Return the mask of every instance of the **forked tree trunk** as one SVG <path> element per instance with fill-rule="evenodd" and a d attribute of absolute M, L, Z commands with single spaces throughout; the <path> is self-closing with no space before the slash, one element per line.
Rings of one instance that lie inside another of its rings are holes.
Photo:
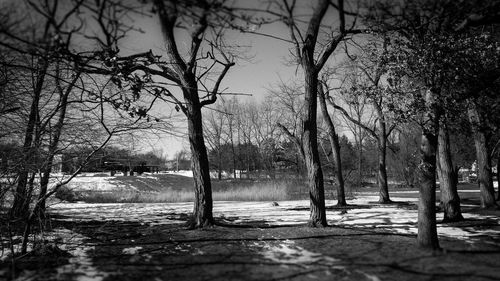
<path fill-rule="evenodd" d="M 40 190 L 38 198 L 38 210 L 41 216 L 43 216 L 45 212 L 46 206 L 45 198 L 47 193 L 48 185 L 55 155 L 56 153 L 65 119 L 67 108 L 69 94 L 80 77 L 80 73 L 77 73 L 68 86 L 64 92 L 60 85 L 60 81 L 56 81 L 61 98 L 60 103 L 59 114 L 57 122 L 54 128 L 54 132 L 53 137 L 49 145 L 47 162 L 40 181 Z"/>
<path fill-rule="evenodd" d="M 499 208 L 495 201 L 495 193 L 493 185 L 493 181 L 491 167 L 491 160 L 488 148 L 487 138 L 483 128 L 484 125 L 475 103 L 471 101 L 468 111 L 469 118 L 472 128 L 474 136 L 474 140 L 476 151 L 476 155 L 478 167 L 478 181 L 480 189 L 481 199 L 481 208 Z"/>
<path fill-rule="evenodd" d="M 449 136 L 446 121 L 440 123 L 438 139 L 438 149 L 437 164 L 440 184 L 441 200 L 444 211 L 444 215 L 443 222 L 453 222 L 460 221 L 464 219 L 461 213 L 460 200 L 457 189 L 457 171 L 453 167 L 451 155 L 451 150 Z"/>
<path fill-rule="evenodd" d="M 426 95 L 426 103 L 428 108 L 425 114 L 422 131 L 420 151 L 421 155 L 421 162 L 418 168 L 418 175 L 420 183 L 419 192 L 418 215 L 418 229 L 417 242 L 420 247 L 434 249 L 439 249 L 439 243 L 437 234 L 436 219 L 436 160 L 438 124 L 437 113 L 435 107 L 435 98 L 432 92 L 428 91 Z"/>
<path fill-rule="evenodd" d="M 29 174 L 32 169 L 31 165 L 34 165 L 33 160 L 34 157 L 33 138 L 35 132 L 35 128 L 37 121 L 38 111 L 41 89 L 40 92 L 35 92 L 32 103 L 29 117 L 25 133 L 25 137 L 23 147 L 23 157 L 17 177 L 17 183 L 14 195 L 14 200 L 10 212 L 11 216 L 16 217 L 21 217 L 27 215 L 29 204 L 31 197 L 28 191 L 28 180 Z"/>
<path fill-rule="evenodd" d="M 45 79 L 45 78 L 49 64 L 48 60 L 44 58 L 40 58 L 38 62 L 38 71 L 36 75 L 36 80 L 33 91 L 33 98 L 28 119 L 23 146 L 23 154 L 24 154 L 21 165 L 21 171 L 18 173 L 16 190 L 15 191 L 13 204 L 9 213 L 14 217 L 18 217 L 27 215 L 29 210 L 25 208 L 29 205 L 30 198 L 28 198 L 27 184 L 30 167 L 28 167 L 33 159 L 33 136 L 35 132 L 36 123 L 40 121 L 38 120 L 39 114 L 39 105 Z M 43 38 L 47 38 L 45 33 Z"/>
<path fill-rule="evenodd" d="M 333 40 L 328 52 L 324 52 L 316 65 L 315 55 L 315 51 L 318 35 L 322 21 L 331 3 L 327 0 L 319 0 L 314 8 L 305 33 L 302 42 L 297 41 L 293 34 L 295 31 L 292 21 L 288 21 L 292 34 L 292 40 L 296 40 L 297 45 L 296 54 L 299 59 L 304 74 L 305 98 L 305 108 L 303 124 L 303 133 L 301 139 L 302 150 L 307 170 L 310 202 L 310 213 L 309 226 L 327 226 L 325 205 L 324 182 L 319 155 L 317 139 L 317 96 L 318 76 L 319 72 L 330 55 L 334 50 L 340 41 Z M 343 1 L 338 1 L 341 19 L 343 19 Z M 341 25 L 341 31 L 343 32 L 343 26 Z M 301 48 L 297 47 L 302 44 Z"/>
<path fill-rule="evenodd" d="M 338 206 L 346 206 L 347 204 L 345 196 L 345 186 L 342 171 L 342 167 L 340 150 L 340 146 L 338 136 L 336 133 L 334 125 L 328 113 L 327 106 L 326 108 L 325 94 L 322 86 L 320 84 L 318 87 L 318 95 L 320 103 L 320 108 L 325 122 L 327 126 L 328 131 L 328 135 L 332 150 L 335 169 L 335 174 L 337 181 L 337 194 Z"/>

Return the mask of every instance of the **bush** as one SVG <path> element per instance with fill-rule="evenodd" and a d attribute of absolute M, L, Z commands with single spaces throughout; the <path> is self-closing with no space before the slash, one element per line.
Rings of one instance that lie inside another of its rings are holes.
<path fill-rule="evenodd" d="M 81 195 L 73 190 L 66 186 L 61 186 L 57 191 L 56 190 L 55 197 L 61 200 L 71 202 L 75 202 L 81 200 Z"/>

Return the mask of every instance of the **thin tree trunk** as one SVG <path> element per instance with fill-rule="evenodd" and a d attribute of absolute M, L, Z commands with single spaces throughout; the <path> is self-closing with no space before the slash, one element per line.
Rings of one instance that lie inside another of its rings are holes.
<path fill-rule="evenodd" d="M 234 143 L 233 139 L 232 126 L 230 128 L 231 134 L 230 132 L 231 142 L 232 157 L 233 171 L 233 178 L 236 179 L 237 179 L 236 168 L 236 155 Z"/>
<path fill-rule="evenodd" d="M 474 140 L 476 151 L 476 155 L 478 167 L 478 181 L 480 189 L 481 199 L 481 208 L 499 208 L 495 201 L 495 194 L 493 186 L 493 181 L 491 167 L 491 158 L 488 150 L 488 146 L 486 134 L 482 129 L 483 125 L 481 118 L 476 105 L 471 101 L 469 108 L 468 113 L 474 136 Z"/>
<path fill-rule="evenodd" d="M 418 168 L 418 174 L 420 183 L 419 192 L 418 217 L 418 229 L 417 242 L 420 247 L 435 249 L 439 249 L 439 243 L 437 234 L 436 219 L 436 158 L 438 125 L 434 101 L 434 97 L 432 92 L 428 91 L 426 95 L 426 103 L 429 108 L 426 113 L 425 119 L 423 123 L 424 125 L 421 138 L 422 138 L 420 149 L 421 157 L 421 162 Z"/>
<path fill-rule="evenodd" d="M 61 86 L 59 81 L 57 81 L 58 90 L 60 94 L 61 98 L 60 103 L 59 114 L 57 122 L 54 128 L 54 134 L 52 139 L 49 145 L 47 162 L 40 182 L 40 192 L 38 197 L 39 203 L 39 209 L 40 215 L 44 215 L 46 207 L 45 196 L 47 192 L 48 186 L 49 181 L 55 154 L 56 153 L 65 119 L 69 94 L 80 77 L 80 73 L 76 73 L 75 77 L 72 80 L 64 92 Z M 57 72 L 59 69 L 57 67 Z"/>
<path fill-rule="evenodd" d="M 444 213 L 443 222 L 454 222 L 463 220 L 463 217 L 461 213 L 460 200 L 457 189 L 457 172 L 453 167 L 451 156 L 450 143 L 446 121 L 440 123 L 438 141 L 438 152 L 437 163 L 440 185 L 441 197 L 441 201 L 443 205 Z"/>
<path fill-rule="evenodd" d="M 25 137 L 23 147 L 23 155 L 22 162 L 20 166 L 20 171 L 17 177 L 17 184 L 14 196 L 13 204 L 10 212 L 13 217 L 19 217 L 27 214 L 28 210 L 24 208 L 29 204 L 28 192 L 27 188 L 29 172 L 31 168 L 33 155 L 33 135 L 34 135 L 39 103 L 41 90 L 40 88 L 40 92 L 35 92 L 31 106 L 30 113 L 25 133 Z"/>
<path fill-rule="evenodd" d="M 387 140 L 385 137 L 385 125 L 383 125 L 384 130 L 381 130 L 378 142 L 378 173 L 379 195 L 379 203 L 387 204 L 392 202 L 390 199 L 388 188 L 387 172 L 386 167 L 387 143 L 386 145 Z"/>
<path fill-rule="evenodd" d="M 363 184 L 363 172 L 362 167 L 363 169 L 362 156 L 363 152 L 362 149 L 362 144 L 361 131 L 359 131 L 358 134 L 359 134 L 358 139 L 358 170 L 359 184 L 361 188 Z M 370 175 L 369 175 L 370 177 L 372 176 Z"/>
<path fill-rule="evenodd" d="M 380 104 L 376 99 L 373 99 L 372 102 L 378 116 L 378 123 L 379 131 L 378 136 L 375 131 L 370 131 L 377 140 L 378 150 L 378 173 L 379 195 L 379 203 L 391 203 L 388 187 L 387 170 L 386 158 L 387 156 L 387 137 L 388 139 L 386 123 L 384 114 Z"/>
<path fill-rule="evenodd" d="M 318 87 L 318 95 L 320 103 L 320 108 L 325 122 L 327 126 L 328 131 L 328 135 L 333 155 L 335 170 L 335 174 L 337 181 L 337 194 L 338 206 L 346 206 L 347 204 L 345 196 L 345 186 L 342 171 L 342 167 L 340 151 L 340 146 L 338 136 L 336 133 L 334 125 L 329 115 L 327 110 L 323 87 L 320 84 Z"/>
<path fill-rule="evenodd" d="M 28 119 L 23 146 L 23 150 L 24 156 L 21 165 L 21 170 L 18 175 L 18 179 L 13 203 L 10 212 L 10 216 L 17 217 L 27 215 L 29 210 L 24 208 L 23 206 L 29 205 L 30 198 L 27 198 L 27 193 L 26 186 L 28 179 L 30 161 L 32 160 L 32 155 L 33 151 L 32 147 L 33 137 L 35 130 L 36 123 L 38 122 L 39 106 L 40 99 L 49 63 L 47 59 L 42 56 L 37 63 L 38 71 L 36 75 L 36 80 L 33 91 L 33 98 Z M 47 38 L 47 33 L 48 29 L 46 29 L 43 38 Z"/>
<path fill-rule="evenodd" d="M 222 164 L 221 147 L 219 143 L 218 150 L 218 154 L 217 152 L 218 158 L 218 164 L 217 162 L 218 168 L 218 180 L 221 180 L 222 178 Z"/>
<path fill-rule="evenodd" d="M 497 172 L 496 177 L 497 175 L 497 201 L 500 201 L 500 169 L 499 171 L 500 165 L 500 152 L 498 152 L 497 157 L 497 163 L 496 167 Z"/>

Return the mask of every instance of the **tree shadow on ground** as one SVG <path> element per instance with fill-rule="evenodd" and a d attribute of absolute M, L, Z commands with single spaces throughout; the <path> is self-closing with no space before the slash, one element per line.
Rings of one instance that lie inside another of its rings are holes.
<path fill-rule="evenodd" d="M 155 224 L 123 220 L 75 219 L 70 216 L 52 215 L 54 228 L 64 228 L 84 237 L 84 240 L 74 241 L 70 237 L 61 243 L 83 243 L 87 260 L 67 259 L 61 264 L 29 267 L 36 272 L 38 279 L 76 279 L 82 277 L 89 277 L 88 272 L 95 272 L 90 277 L 105 280 L 153 280 L 158 278 L 172 280 L 203 280 L 214 279 L 261 280 L 377 280 L 426 280 L 433 277 L 442 280 L 493 280 L 498 276 L 495 269 L 500 267 L 500 246 L 482 243 L 471 246 L 468 242 L 455 239 L 441 239 L 445 252 L 431 252 L 416 248 L 415 235 L 391 233 L 384 229 L 366 227 L 338 225 L 322 228 L 310 228 L 303 225 L 272 225 L 266 220 L 242 220 L 237 216 L 217 217 L 215 227 L 188 231 L 182 222 L 187 222 L 190 213 L 164 213 L 173 223 Z M 468 223 L 480 227 L 481 220 L 470 220 L 461 224 L 466 227 Z M 361 209 L 369 210 L 370 206 L 361 205 Z M 486 223 L 494 223 L 493 219 Z"/>

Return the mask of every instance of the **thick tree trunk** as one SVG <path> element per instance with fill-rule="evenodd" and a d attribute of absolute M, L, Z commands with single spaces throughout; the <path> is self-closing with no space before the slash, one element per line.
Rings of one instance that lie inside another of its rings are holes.
<path fill-rule="evenodd" d="M 379 136 L 378 145 L 378 173 L 379 195 L 379 203 L 385 203 L 383 204 L 391 203 L 388 188 L 387 172 L 386 167 L 387 143 L 386 145 L 387 140 L 385 137 L 385 124 L 380 126 L 384 127 L 383 128 L 380 133 L 382 134 Z"/>
<path fill-rule="evenodd" d="M 438 123 L 437 120 L 433 93 L 429 90 L 426 95 L 426 102 L 428 107 L 423 125 L 422 138 L 420 150 L 421 156 L 421 162 L 418 168 L 418 174 L 420 183 L 419 192 L 418 217 L 418 229 L 417 242 L 420 247 L 435 249 L 439 249 L 439 243 L 437 234 L 436 219 L 436 159 Z"/>
<path fill-rule="evenodd" d="M 444 211 L 444 215 L 443 222 L 451 222 L 460 221 L 464 219 L 461 213 L 460 200 L 457 189 L 457 172 L 453 167 L 451 156 L 451 150 L 449 136 L 446 121 L 440 123 L 438 141 L 438 151 L 437 164 L 440 184 L 441 200 Z"/>
<path fill-rule="evenodd" d="M 468 113 L 474 136 L 474 140 L 476 151 L 476 155 L 478 167 L 478 181 L 480 189 L 481 199 L 481 204 L 482 208 L 499 208 L 495 201 L 495 194 L 493 186 L 493 181 L 491 167 L 491 160 L 489 152 L 486 134 L 482 129 L 483 125 L 481 118 L 476 105 L 471 101 L 469 108 Z"/>
<path fill-rule="evenodd" d="M 321 85 L 318 85 L 318 95 L 320 103 L 320 108 L 325 122 L 327 126 L 328 131 L 328 135 L 332 150 L 335 169 L 335 174 L 337 181 L 337 194 L 338 206 L 346 206 L 347 204 L 345 196 L 345 186 L 342 171 L 342 167 L 340 150 L 340 146 L 338 136 L 336 133 L 334 125 L 328 113 L 327 106 L 326 108 L 325 94 Z"/>
<path fill-rule="evenodd" d="M 309 226 L 327 226 L 325 203 L 324 184 L 323 175 L 319 155 L 317 140 L 317 125 L 316 121 L 317 111 L 317 86 L 318 84 L 316 72 L 310 67 L 305 66 L 305 100 L 306 112 L 303 125 L 302 143 L 304 154 L 304 158 L 307 170 L 310 202 L 310 212 Z"/>
<path fill-rule="evenodd" d="M 191 88 L 185 92 L 185 100 L 188 101 L 187 108 L 188 132 L 191 154 L 192 152 L 192 168 L 194 183 L 195 197 L 193 214 L 192 219 L 188 226 L 191 228 L 201 228 L 214 225 L 213 212 L 213 205 L 211 183 L 209 171 L 209 163 L 203 133 L 203 127 L 201 110 L 196 89 L 196 82 Z"/>

